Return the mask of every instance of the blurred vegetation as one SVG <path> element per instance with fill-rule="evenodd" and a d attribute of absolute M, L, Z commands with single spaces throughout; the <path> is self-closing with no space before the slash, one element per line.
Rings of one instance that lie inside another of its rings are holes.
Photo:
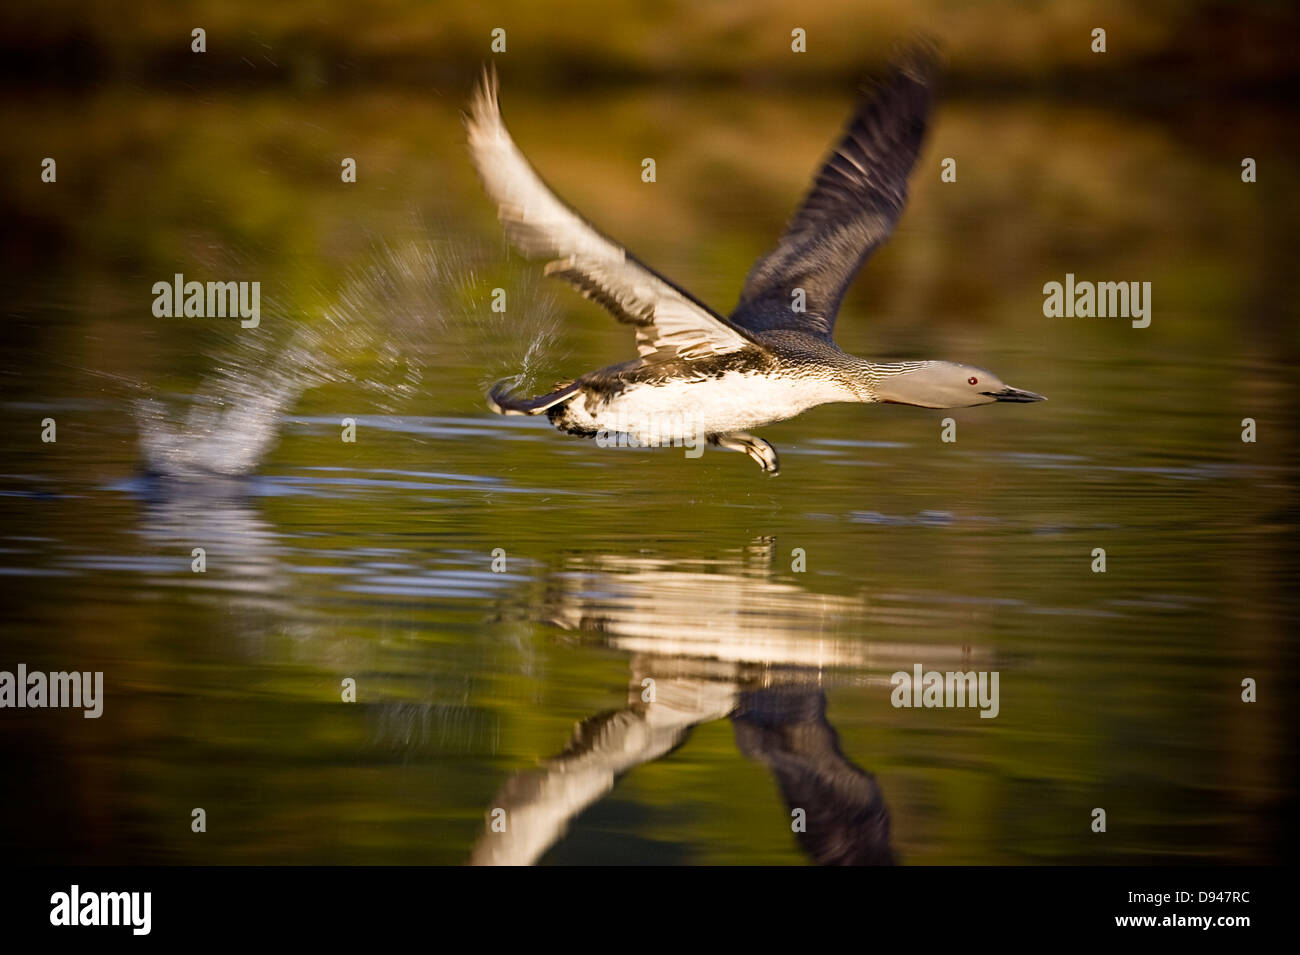
<path fill-rule="evenodd" d="M 687 81 L 728 77 L 749 81 L 855 80 L 865 65 L 882 61 L 899 39 L 920 31 L 937 38 L 949 54 L 951 82 L 1053 87 L 1065 93 L 1082 76 L 1141 95 L 1173 93 L 1153 76 L 1221 93 L 1246 84 L 1264 90 L 1295 74 L 1294 39 L 1300 12 L 1289 0 L 1149 0 L 1140 4 L 1121 0 L 878 0 L 825 0 L 796 4 L 783 0 L 710 3 L 504 0 L 482 3 L 410 0 L 350 3 L 303 0 L 256 4 L 211 0 L 150 0 L 129 6 L 64 0 L 19 0 L 0 11 L 0 60 L 10 82 L 23 87 L 35 81 L 84 82 L 113 78 L 178 85 L 205 82 L 301 87 L 378 82 L 445 83 L 488 59 L 491 30 L 505 29 L 508 49 L 499 57 L 540 83 L 572 82 L 599 76 L 604 80 L 639 81 L 651 77 Z M 1090 30 L 1099 26 L 1108 30 L 1108 52 L 1101 58 L 1090 52 Z M 190 30 L 205 28 L 209 51 L 201 58 L 190 54 Z M 807 31 L 807 54 L 792 56 L 789 37 L 796 26 Z"/>

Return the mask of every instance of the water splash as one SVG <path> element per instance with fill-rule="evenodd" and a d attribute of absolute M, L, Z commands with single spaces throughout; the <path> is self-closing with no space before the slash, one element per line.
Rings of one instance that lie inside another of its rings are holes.
<path fill-rule="evenodd" d="M 510 299 L 528 304 L 494 313 L 474 252 L 461 244 L 423 240 L 397 246 L 375 244 L 370 263 L 353 271 L 316 317 L 308 319 L 269 303 L 256 334 L 243 329 L 217 359 L 215 368 L 192 394 L 173 404 L 149 394 L 133 402 L 147 470 L 167 477 L 240 476 L 255 471 L 277 442 L 282 422 L 308 389 L 326 385 L 352 387 L 367 395 L 368 413 L 396 414 L 421 397 L 426 368 L 431 364 L 482 370 L 480 379 L 466 386 L 477 406 L 486 383 L 512 372 L 522 387 L 536 383 L 550 364 L 556 341 L 557 305 L 551 293 L 537 289 L 535 269 L 509 277 Z"/>
<path fill-rule="evenodd" d="M 150 397 L 137 400 L 135 407 L 141 448 L 148 470 L 160 475 L 184 477 L 206 475 L 236 476 L 251 473 L 276 443 L 281 418 L 306 389 L 330 379 L 328 367 L 307 345 L 308 334 L 300 331 L 289 344 L 269 357 L 259 345 L 248 344 L 200 385 L 183 414 L 178 417 L 164 401 Z"/>

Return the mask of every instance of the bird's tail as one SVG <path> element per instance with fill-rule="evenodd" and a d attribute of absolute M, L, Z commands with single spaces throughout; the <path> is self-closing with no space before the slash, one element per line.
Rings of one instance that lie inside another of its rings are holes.
<path fill-rule="evenodd" d="M 571 399 L 579 392 L 580 386 L 574 382 L 566 384 L 547 394 L 531 398 L 521 398 L 511 393 L 508 387 L 512 379 L 503 379 L 492 386 L 489 390 L 487 398 L 489 407 L 496 413 L 504 415 L 536 415 L 544 413 L 553 407 Z"/>

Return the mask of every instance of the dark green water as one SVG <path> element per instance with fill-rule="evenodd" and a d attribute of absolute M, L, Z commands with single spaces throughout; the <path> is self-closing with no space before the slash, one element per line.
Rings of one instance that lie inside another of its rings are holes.
<path fill-rule="evenodd" d="M 1050 401 L 945 412 L 895 407 L 827 407 L 761 431 L 782 453 L 783 474 L 767 479 L 741 454 L 606 449 L 482 409 L 483 384 L 526 363 L 540 384 L 631 356 L 631 333 L 508 253 L 465 159 L 453 90 L 434 96 L 176 98 L 125 91 L 75 100 L 6 102 L 10 123 L 40 132 L 1 148 L 32 182 L 6 185 L 0 572 L 5 610 L 1 670 L 103 670 L 106 699 L 98 721 L 69 710 L 3 710 L 0 840 L 11 858 L 48 862 L 316 863 L 627 862 L 802 864 L 825 848 L 791 834 L 791 812 L 830 786 L 843 800 L 808 810 L 819 831 L 901 863 L 1277 862 L 1282 803 L 1294 794 L 1287 694 L 1296 616 L 1296 317 L 1293 284 L 1294 116 L 1224 107 L 1211 134 L 1205 116 L 1153 117 L 1029 103 L 953 103 L 941 112 L 898 234 L 860 279 L 839 321 L 839 343 L 859 355 L 966 360 Z M 559 104 L 505 88 L 506 119 L 544 176 L 610 234 L 719 309 L 728 309 L 752 258 L 772 242 L 848 105 L 730 93 L 642 92 Z M 174 275 L 262 282 L 262 326 L 151 316 L 151 285 Z M 1152 324 L 1042 316 L 1043 282 L 1079 279 L 1153 282 Z M 914 666 L 999 672 L 1000 710 L 893 708 L 890 674 Z M 145 480 L 142 432 L 169 454 L 259 462 L 244 480 Z M 58 184 L 36 181 L 42 156 L 59 157 Z M 1252 186 L 1238 177 L 1246 153 L 1268 171 Z M 341 156 L 358 158 L 358 183 L 337 181 Z M 508 834 L 485 832 L 492 808 L 508 810 Z M 938 182 L 943 156 L 958 157 L 958 182 Z M 507 315 L 489 312 L 492 288 L 507 289 Z M 658 182 L 640 182 L 642 157 L 657 158 Z M 192 403 L 239 417 L 184 417 Z M 1259 702 L 1241 702 L 1244 678 L 1258 680 Z M 191 572 L 192 548 L 206 549 L 206 572 Z M 206 809 L 207 832 L 191 832 L 193 808 Z M 340 440 L 342 418 L 356 420 L 356 442 Z M 1107 811 L 1107 832 L 1090 830 L 1095 807 Z M 1244 417 L 1256 420 L 1257 442 L 1241 441 Z M 958 440 L 939 440 L 949 414 Z"/>

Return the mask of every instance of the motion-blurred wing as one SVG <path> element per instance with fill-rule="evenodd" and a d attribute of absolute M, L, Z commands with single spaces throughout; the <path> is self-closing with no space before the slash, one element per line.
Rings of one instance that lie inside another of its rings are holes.
<path fill-rule="evenodd" d="M 627 253 L 622 247 L 603 235 L 571 209 L 542 181 L 512 140 L 500 117 L 495 72 L 486 72 L 472 99 L 466 123 L 471 155 L 490 197 L 495 201 L 508 237 L 525 255 L 553 257 L 544 272 L 566 280 L 584 296 L 602 305 L 620 320 L 637 326 L 637 350 L 643 358 L 653 355 L 694 360 L 757 346 L 744 332 Z"/>
<path fill-rule="evenodd" d="M 838 146 L 826 161 L 807 197 L 788 225 L 776 248 L 755 263 L 747 278 L 737 307 L 730 318 L 733 323 L 754 332 L 788 327 L 830 338 L 844 292 L 868 256 L 889 237 L 907 199 L 907 180 L 922 144 L 930 106 L 934 56 L 928 49 L 917 48 L 893 69 L 874 97 L 860 102 Z M 805 312 L 793 311 L 795 289 L 804 289 Z"/>

